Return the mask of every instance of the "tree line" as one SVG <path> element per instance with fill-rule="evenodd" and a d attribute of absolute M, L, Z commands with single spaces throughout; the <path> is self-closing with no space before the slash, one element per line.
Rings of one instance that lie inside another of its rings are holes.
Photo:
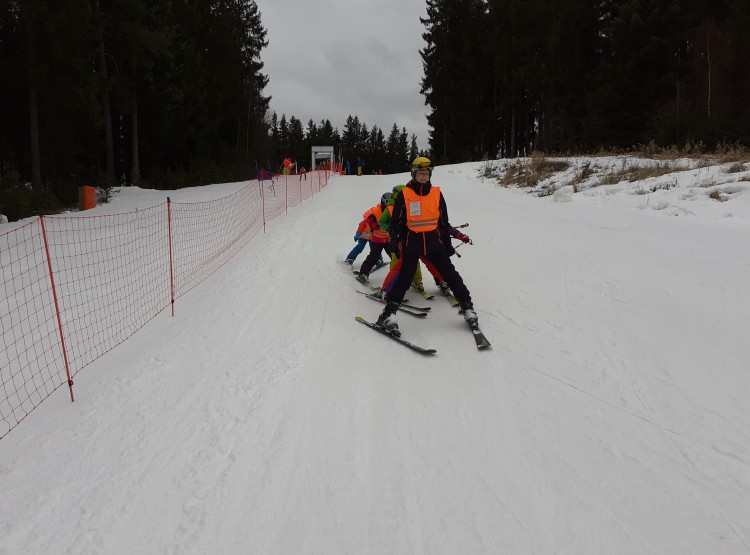
<path fill-rule="evenodd" d="M 394 123 L 387 137 L 377 125 L 370 127 L 357 116 L 348 115 L 341 134 L 327 119 L 315 124 L 311 118 L 304 128 L 300 120 L 293 116 L 288 119 L 283 114 L 280 120 L 275 112 L 271 116 L 270 129 L 275 155 L 275 169 L 271 163 L 270 171 L 276 171 L 284 157 L 290 157 L 306 168 L 310 159 L 312 146 L 334 146 L 336 156 L 345 162 L 349 160 L 351 167 L 356 168 L 357 160 L 362 159 L 365 163 L 366 172 L 397 173 L 407 171 L 411 160 L 420 155 L 415 134 L 409 135 L 405 127 L 399 129 L 398 124 Z"/>
<path fill-rule="evenodd" d="M 333 146 L 354 164 L 360 156 L 370 168 L 403 172 L 416 148 L 416 138 L 395 124 L 387 137 L 376 125 L 371 128 L 352 115 L 341 133 L 326 118 L 316 125 L 311 119 L 304 128 L 298 119 L 269 113 L 270 98 L 264 91 L 270 79 L 263 72 L 262 51 L 269 43 L 256 0 L 0 0 L 0 211 L 15 219 L 41 210 L 50 211 L 77 203 L 78 187 L 85 184 L 109 187 L 116 184 L 171 188 L 252 177 L 263 166 L 275 171 L 285 157 L 292 157 L 309 166 L 310 145 Z"/>
<path fill-rule="evenodd" d="M 285 156 L 308 162 L 311 145 L 333 145 L 346 161 L 365 160 L 367 171 L 400 172 L 419 154 L 428 154 L 438 163 L 527 155 L 532 151 L 573 152 L 629 147 L 654 141 L 661 145 L 750 143 L 750 32 L 750 1 L 741 0 L 426 0 L 422 92 L 429 107 L 430 152 L 417 152 L 416 137 L 395 123 L 389 132 L 350 115 L 340 133 L 326 118 L 316 123 L 270 113 L 261 53 L 269 43 L 256 0 L 0 0 L 0 211 L 26 213 L 75 203 L 79 185 L 141 184 L 168 188 L 246 178 L 267 164 L 273 171 Z M 28 195 L 25 183 L 31 183 L 34 195 Z"/>
<path fill-rule="evenodd" d="M 272 152 L 266 119 L 270 97 L 263 94 L 269 79 L 262 71 L 261 51 L 268 43 L 255 0 L 209 0 L 202 2 L 175 0 L 0 0 L 0 183 L 4 209 L 31 210 L 75 203 L 79 185 L 147 184 L 175 187 L 248 176 L 259 152 Z M 26 182 L 32 182 L 34 207 L 24 191 Z"/>
<path fill-rule="evenodd" d="M 744 0 L 427 0 L 427 18 L 423 18 L 425 46 L 421 52 L 424 68 L 422 91 L 429 106 L 430 146 L 434 159 L 449 162 L 527 155 L 532 151 L 561 152 L 590 151 L 603 148 L 625 149 L 652 141 L 661 146 L 703 143 L 709 148 L 720 142 L 750 144 L 750 4 Z"/>

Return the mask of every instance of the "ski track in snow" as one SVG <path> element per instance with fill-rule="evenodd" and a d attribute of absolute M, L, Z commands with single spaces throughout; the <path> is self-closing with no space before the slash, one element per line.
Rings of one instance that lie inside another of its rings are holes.
<path fill-rule="evenodd" d="M 476 163 L 435 169 L 435 182 L 442 187 L 453 224 L 469 221 L 474 245 L 463 247 L 454 262 L 470 289 L 491 350 L 478 352 L 463 320 L 441 295 L 425 301 L 413 293 L 408 296 L 434 308 L 425 320 L 399 315 L 403 337 L 439 352 L 431 359 L 415 354 L 353 321 L 357 314 L 374 321 L 382 307 L 354 292 L 359 286 L 342 260 L 361 214 L 407 175 L 334 178 L 326 189 L 274 221 L 235 258 L 176 303 L 176 317 L 163 313 L 133 337 L 79 374 L 74 405 L 58 391 L 0 443 L 0 553 L 407 553 L 411 554 L 456 553 L 750 553 L 750 377 L 747 372 L 750 277 L 750 246 L 735 236 L 747 233 L 747 221 L 667 217 L 664 210 L 639 210 L 614 198 L 580 195 L 566 205 L 505 190 L 476 178 Z M 387 275 L 385 268 L 370 276 L 375 286 Z M 428 272 L 424 271 L 425 288 L 438 292 Z"/>

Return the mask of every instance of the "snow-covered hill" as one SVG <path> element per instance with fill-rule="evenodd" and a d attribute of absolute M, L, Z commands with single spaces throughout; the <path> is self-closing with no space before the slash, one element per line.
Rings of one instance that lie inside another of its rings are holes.
<path fill-rule="evenodd" d="M 688 553 L 737 554 L 750 552 L 750 206 L 750 184 L 718 167 L 689 169 L 640 182 L 584 187 L 565 204 L 496 185 L 477 163 L 436 168 L 433 181 L 442 187 L 453 224 L 466 223 L 474 245 L 461 247 L 455 263 L 471 291 L 492 350 L 479 353 L 463 321 L 441 296 L 426 321 L 399 315 L 403 336 L 439 350 L 433 358 L 420 357 L 354 322 L 357 313 L 373 320 L 382 307 L 354 292 L 359 286 L 339 260 L 349 251 L 360 214 L 407 176 L 335 177 L 321 193 L 273 221 L 230 263 L 177 302 L 175 319 L 166 313 L 78 375 L 75 404 L 60 390 L 0 442 L 0 553 L 515 554 Z M 125 190 L 99 214 L 157 203 L 167 194 L 182 201 L 220 197 L 241 184 L 166 192 Z M 725 203 L 711 198 L 709 187 L 724 187 Z"/>

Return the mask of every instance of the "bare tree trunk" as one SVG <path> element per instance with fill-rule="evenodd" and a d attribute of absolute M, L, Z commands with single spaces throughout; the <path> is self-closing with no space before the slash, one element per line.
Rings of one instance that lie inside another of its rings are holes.
<path fill-rule="evenodd" d="M 29 87 L 29 113 L 30 135 L 31 158 L 32 174 L 32 191 L 38 195 L 42 192 L 41 174 L 40 153 L 39 119 L 38 108 L 37 89 L 31 84 Z"/>
<path fill-rule="evenodd" d="M 131 121 L 131 179 L 130 181 L 132 186 L 140 186 L 139 140 L 138 121 L 138 66 L 137 59 L 134 55 L 132 62 L 131 70 L 132 80 Z"/>
<path fill-rule="evenodd" d="M 98 54 L 98 69 L 102 79 L 101 99 L 102 103 L 102 115 L 105 131 L 104 131 L 106 163 L 106 175 L 111 184 L 116 184 L 114 157 L 113 129 L 112 125 L 110 100 L 108 86 L 108 76 L 105 57 L 106 55 L 104 43 L 99 0 L 94 0 L 93 4 L 94 14 L 97 30 Z"/>
<path fill-rule="evenodd" d="M 510 140 L 510 151 L 509 156 L 512 158 L 516 158 L 518 153 L 517 148 L 517 140 L 516 136 L 517 130 L 517 116 L 515 108 L 515 100 L 513 100 L 511 110 L 511 117 Z"/>
<path fill-rule="evenodd" d="M 443 125 L 443 159 L 447 161 L 448 159 L 448 154 L 447 150 L 448 148 L 447 144 L 448 144 L 447 138 L 448 134 L 447 124 L 444 120 Z"/>
<path fill-rule="evenodd" d="M 131 108 L 131 147 L 132 151 L 131 155 L 132 159 L 131 168 L 131 186 L 140 186 L 139 146 L 138 121 L 138 110 L 137 91 L 134 91 L 134 97 Z"/>
<path fill-rule="evenodd" d="M 252 101 L 250 97 L 248 100 L 247 116 L 246 127 L 246 136 L 245 141 L 246 139 L 245 150 L 245 159 L 246 161 L 249 157 L 250 131 L 250 127 L 252 108 Z"/>
<path fill-rule="evenodd" d="M 240 115 L 238 115 L 237 120 L 237 133 L 235 149 L 235 156 L 236 160 L 240 161 L 240 144 L 242 131 L 241 128 L 242 119 Z"/>
<path fill-rule="evenodd" d="M 39 118 L 37 90 L 33 73 L 36 64 L 35 47 L 32 18 L 29 12 L 28 3 L 20 3 L 24 30 L 29 96 L 29 127 L 31 158 L 32 190 L 36 196 L 40 196 L 42 191 L 41 173 L 40 150 Z"/>
<path fill-rule="evenodd" d="M 676 136 L 678 141 L 683 137 L 680 134 L 680 68 L 681 56 L 678 50 L 677 59 L 677 67 L 675 70 L 675 100 L 677 123 L 677 132 Z"/>
<path fill-rule="evenodd" d="M 709 136 L 711 136 L 711 130 L 712 126 L 711 121 L 711 95 L 712 91 L 711 86 L 712 69 L 711 52 L 710 29 L 710 22 L 706 27 L 707 62 L 708 66 L 707 77 L 707 115 Z"/>

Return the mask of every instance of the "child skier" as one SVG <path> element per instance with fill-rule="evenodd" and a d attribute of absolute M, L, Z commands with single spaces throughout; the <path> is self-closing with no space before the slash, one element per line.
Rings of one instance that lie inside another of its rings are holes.
<path fill-rule="evenodd" d="M 377 212 L 378 215 L 382 213 L 381 205 L 384 205 L 381 196 L 381 204 L 375 207 L 369 209 L 363 213 L 363 218 L 360 222 L 354 236 L 354 240 L 357 244 L 349 253 L 344 261 L 345 264 L 352 265 L 357 256 L 362 252 L 367 242 L 371 240 L 372 233 L 371 220 L 371 216 Z M 380 267 L 385 264 L 379 252 L 375 266 Z M 371 250 L 372 252 L 372 243 Z"/>
<path fill-rule="evenodd" d="M 366 285 L 369 284 L 369 274 L 376 265 L 381 257 L 381 254 L 384 249 L 390 256 L 389 239 L 389 234 L 379 226 L 379 220 L 387 206 L 387 202 L 391 197 L 391 191 L 382 194 L 380 204 L 374 207 L 369 211 L 365 213 L 365 218 L 371 230 L 370 242 L 371 240 L 370 252 L 361 267 L 356 279 L 361 283 Z"/>

